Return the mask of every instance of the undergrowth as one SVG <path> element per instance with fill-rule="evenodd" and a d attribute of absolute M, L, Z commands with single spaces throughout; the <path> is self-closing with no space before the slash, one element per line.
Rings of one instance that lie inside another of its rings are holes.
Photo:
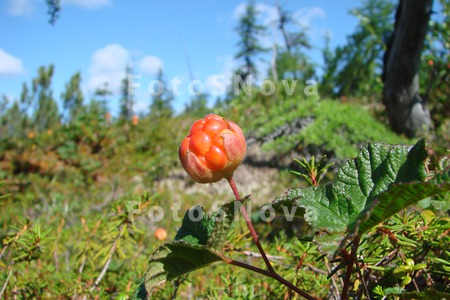
<path fill-rule="evenodd" d="M 7 299 L 131 298 L 147 268 L 150 255 L 165 241 L 155 236 L 156 229 L 163 228 L 170 240 L 181 226 L 181 220 L 172 219 L 172 197 L 180 200 L 179 216 L 199 202 L 206 204 L 211 200 L 232 200 L 197 190 L 191 194 L 185 194 L 182 189 L 159 185 L 160 180 L 171 177 L 189 186 L 192 182 L 172 171 L 178 170 L 177 152 L 180 141 L 194 119 L 190 116 L 156 119 L 142 118 L 137 126 L 128 122 L 121 124 L 99 117 L 86 116 L 70 124 L 65 124 L 44 132 L 24 132 L 21 137 L 1 139 L 0 145 L 0 191 L 0 297 Z M 427 287 L 445 288 L 449 283 L 449 208 L 428 200 L 419 206 L 414 206 L 393 216 L 363 236 L 359 250 L 368 254 L 359 267 L 368 277 L 368 286 L 374 290 L 373 297 L 381 299 L 401 288 L 410 291 Z M 256 116 L 243 130 L 261 140 L 286 124 L 306 117 L 309 123 L 298 132 L 268 140 L 264 147 L 282 152 L 295 148 L 317 145 L 326 152 L 333 151 L 338 158 L 347 159 L 355 156 L 360 146 L 370 141 L 408 144 L 412 142 L 393 134 L 383 125 L 377 122 L 362 108 L 329 100 L 302 100 L 290 99 Z M 340 278 L 335 275 L 327 278 L 337 263 L 322 255 L 324 250 L 313 240 L 314 232 L 308 223 L 300 219 L 287 223 L 276 218 L 268 223 L 260 220 L 255 226 L 278 273 L 311 294 L 327 299 L 336 293 Z M 184 299 L 190 297 L 214 299 L 294 299 L 299 298 L 277 282 L 244 270 L 238 272 L 227 265 L 219 264 L 170 281 L 154 293 L 155 299 Z M 231 226 L 224 247 L 225 255 L 258 265 L 261 259 L 247 234 L 244 221 L 240 219 Z M 305 186 L 304 181 L 283 173 L 283 183 L 274 181 L 274 190 Z M 415 265 L 426 264 L 425 268 L 415 270 L 393 271 L 407 264 L 407 259 L 412 259 Z M 166 217 L 153 222 L 160 212 L 149 208 L 157 205 L 162 207 Z M 228 112 L 229 116 L 239 113 L 247 117 L 244 111 Z M 413 280 L 404 286 L 407 275 Z M 274 199 L 256 199 L 268 203 Z M 362 287 L 361 282 L 355 281 L 356 287 Z M 431 171 L 437 166 L 430 164 Z"/>

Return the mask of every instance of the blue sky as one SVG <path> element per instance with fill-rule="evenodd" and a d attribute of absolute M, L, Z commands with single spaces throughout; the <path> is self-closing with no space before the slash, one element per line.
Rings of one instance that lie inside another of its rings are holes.
<path fill-rule="evenodd" d="M 133 74 L 142 76 L 134 80 L 136 101 L 135 112 L 141 112 L 147 109 L 150 102 L 149 85 L 156 75 L 158 68 L 163 69 L 167 84 L 176 77 L 180 82 L 174 107 L 179 112 L 190 97 L 188 86 L 190 78 L 187 60 L 188 55 L 194 79 L 199 80 L 206 91 L 212 92 L 211 79 L 216 75 L 222 75 L 224 84 L 231 72 L 239 63 L 233 58 L 237 50 L 238 36 L 234 31 L 239 15 L 246 2 L 242 0 L 193 0 L 189 1 L 173 0 L 160 1 L 90 0 L 62 0 L 61 16 L 53 27 L 48 22 L 47 8 L 44 0 L 0 0 L 0 95 L 5 95 L 11 99 L 18 99 L 23 82 L 29 83 L 36 73 L 39 66 L 55 64 L 55 72 L 52 85 L 55 97 L 58 101 L 65 84 L 75 72 L 80 71 L 82 75 L 82 85 L 87 102 L 96 88 L 106 82 L 113 91 L 117 92 L 127 64 L 133 65 Z M 358 19 L 348 14 L 349 9 L 361 6 L 361 0 L 336 1 L 328 0 L 306 1 L 280 0 L 280 4 L 293 13 L 300 25 L 293 29 L 305 28 L 314 49 L 308 53 L 312 61 L 318 64 L 316 71 L 320 72 L 321 50 L 324 45 L 324 33 L 330 32 L 332 47 L 345 43 L 345 37 L 354 31 Z M 271 31 L 275 11 L 274 6 L 275 0 L 256 2 L 260 13 L 260 21 L 269 26 L 268 34 L 261 41 L 269 47 L 276 40 L 281 43 L 282 39 Z M 260 69 L 263 74 L 271 57 L 269 53 L 260 64 Z M 117 112 L 117 96 L 113 96 L 110 105 L 112 111 Z"/>

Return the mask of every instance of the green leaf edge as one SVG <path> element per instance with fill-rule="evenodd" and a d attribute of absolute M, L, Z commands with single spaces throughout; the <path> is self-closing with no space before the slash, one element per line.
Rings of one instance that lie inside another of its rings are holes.
<path fill-rule="evenodd" d="M 207 266 L 224 260 L 224 256 L 220 253 L 213 250 L 203 245 L 195 245 L 189 244 L 183 241 L 172 241 L 174 242 L 162 244 L 153 254 L 150 260 L 148 269 L 145 275 L 145 288 L 150 295 L 154 289 L 154 288 L 168 281 L 183 275 Z M 191 266 L 177 272 L 171 272 L 166 264 L 165 260 L 172 260 L 170 268 L 177 265 L 181 267 L 186 265 L 186 260 Z M 182 248 L 183 254 L 180 256 L 170 256 L 174 251 L 175 248 Z M 152 272 L 152 268 L 158 268 L 158 264 L 162 264 L 162 271 Z M 174 257 L 178 260 L 183 260 L 184 265 L 174 261 Z"/>

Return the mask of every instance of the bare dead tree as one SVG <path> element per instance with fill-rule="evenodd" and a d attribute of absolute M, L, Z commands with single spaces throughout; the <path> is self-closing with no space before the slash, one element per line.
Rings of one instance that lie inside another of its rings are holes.
<path fill-rule="evenodd" d="M 396 132 L 412 137 L 421 131 L 429 129 L 432 125 L 430 114 L 426 106 L 425 100 L 419 95 L 419 73 L 420 57 L 428 27 L 431 13 L 433 0 L 400 0 L 397 10 L 394 33 L 388 45 L 384 58 L 384 63 L 383 78 L 384 82 L 383 97 L 383 102 L 386 107 L 388 118 L 392 129 Z"/>

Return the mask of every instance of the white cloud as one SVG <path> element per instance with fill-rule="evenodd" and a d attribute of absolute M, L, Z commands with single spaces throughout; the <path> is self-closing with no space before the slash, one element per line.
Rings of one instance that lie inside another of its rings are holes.
<path fill-rule="evenodd" d="M 320 18 L 325 18 L 325 14 L 324 10 L 320 7 L 311 7 L 309 8 L 303 8 L 298 10 L 294 12 L 293 17 L 301 26 L 306 27 L 310 27 L 313 20 L 313 19 Z"/>
<path fill-rule="evenodd" d="M 256 9 L 258 12 L 263 24 L 267 26 L 274 25 L 276 21 L 277 23 L 278 16 L 278 12 L 275 6 L 273 6 L 261 3 L 257 3 L 259 4 L 256 4 Z"/>
<path fill-rule="evenodd" d="M 34 11 L 36 7 L 36 0 L 9 0 L 8 3 L 8 13 L 13 16 L 31 16 Z"/>
<path fill-rule="evenodd" d="M 22 61 L 18 58 L 6 52 L 2 49 L 0 47 L 0 75 L 11 75 L 18 74 L 22 72 L 23 72 L 23 66 Z"/>
<path fill-rule="evenodd" d="M 93 54 L 92 59 L 93 63 L 92 68 L 102 71 L 109 71 L 116 70 L 119 68 L 124 68 L 129 59 L 129 51 L 122 46 L 118 44 L 110 44 L 99 50 L 98 50 Z"/>
<path fill-rule="evenodd" d="M 86 87 L 87 91 L 92 92 L 99 88 L 102 88 L 106 83 L 109 90 L 115 94 L 119 94 L 122 82 L 126 75 L 126 67 L 135 65 L 136 60 L 133 60 L 129 50 L 118 44 L 110 44 L 94 52 L 91 59 L 91 64 L 88 70 L 89 76 Z M 140 59 L 137 63 L 140 72 L 144 74 L 151 75 L 157 74 L 159 68 L 163 68 L 163 64 L 162 60 L 155 56 L 147 55 Z M 135 77 L 134 84 L 141 85 L 135 89 L 136 94 L 144 88 L 145 88 L 143 80 L 139 77 Z M 141 75 L 134 72 L 134 75 Z"/>
<path fill-rule="evenodd" d="M 309 27 L 314 19 L 319 18 L 324 18 L 325 14 L 324 10 L 320 7 L 311 7 L 298 9 L 292 15 L 294 20 L 300 25 L 305 27 Z M 274 23 L 278 18 L 278 12 L 277 8 L 273 5 L 269 5 L 264 3 L 256 3 L 255 6 L 258 13 L 259 19 L 264 25 L 269 26 L 274 25 Z M 241 3 L 234 9 L 233 16 L 234 19 L 238 19 L 244 14 L 246 9 L 247 3 Z"/>
<path fill-rule="evenodd" d="M 121 81 L 125 76 L 125 69 L 130 60 L 130 56 L 129 51 L 119 44 L 110 44 L 101 49 L 97 50 L 92 56 L 92 62 L 88 72 L 90 77 L 87 84 L 88 90 L 92 92 L 99 88 L 103 87 L 106 82 L 109 88 L 112 92 L 117 93 L 120 91 Z"/>
<path fill-rule="evenodd" d="M 95 9 L 103 7 L 112 5 L 112 4 L 111 0 L 61 0 L 62 4 L 64 4 L 78 6 L 89 9 Z"/>
<path fill-rule="evenodd" d="M 258 11 L 258 21 L 267 27 L 267 32 L 265 35 L 259 36 L 259 42 L 264 48 L 272 49 L 273 45 L 283 38 L 277 27 L 278 11 L 275 5 L 270 5 L 263 3 L 255 3 L 256 10 Z M 317 20 L 325 18 L 325 11 L 320 7 L 316 6 L 314 7 L 309 7 L 298 9 L 292 13 L 293 22 L 294 27 L 299 26 L 307 33 L 310 38 L 315 39 L 323 36 L 323 30 L 312 24 Z M 240 18 L 245 12 L 247 3 L 241 3 L 233 10 L 233 18 L 236 20 Z M 299 30 L 298 28 L 293 30 Z"/>
<path fill-rule="evenodd" d="M 270 49 L 273 45 L 277 38 L 274 31 L 278 17 L 278 12 L 275 6 L 270 5 L 262 3 L 255 3 L 255 7 L 258 15 L 258 23 L 266 26 L 268 30 L 265 34 L 258 37 L 259 42 L 262 47 Z M 246 12 L 247 3 L 240 3 L 234 10 L 233 14 L 233 18 L 237 20 Z"/>
<path fill-rule="evenodd" d="M 263 3 L 256 3 L 255 6 L 257 12 L 261 22 L 265 25 L 269 25 L 273 22 L 276 21 L 278 12 L 275 6 L 268 5 Z M 247 5 L 247 3 L 241 3 L 234 9 L 233 16 L 234 19 L 238 19 L 245 13 Z"/>
<path fill-rule="evenodd" d="M 36 10 L 38 6 L 44 6 L 45 1 L 41 0 L 8 0 L 7 10 L 10 15 L 15 16 L 31 16 Z M 77 6 L 88 9 L 94 9 L 101 8 L 107 6 L 112 6 L 112 0 L 61 0 L 61 5 L 68 5 Z"/>
<path fill-rule="evenodd" d="M 233 13 L 233 18 L 238 19 L 245 13 L 246 9 L 247 3 L 240 3 L 235 9 Z"/>
<path fill-rule="evenodd" d="M 155 56 L 150 55 L 146 55 L 139 63 L 139 69 L 143 74 L 152 75 L 156 75 L 161 68 L 162 71 L 163 67 L 163 63 L 161 59 Z"/>

